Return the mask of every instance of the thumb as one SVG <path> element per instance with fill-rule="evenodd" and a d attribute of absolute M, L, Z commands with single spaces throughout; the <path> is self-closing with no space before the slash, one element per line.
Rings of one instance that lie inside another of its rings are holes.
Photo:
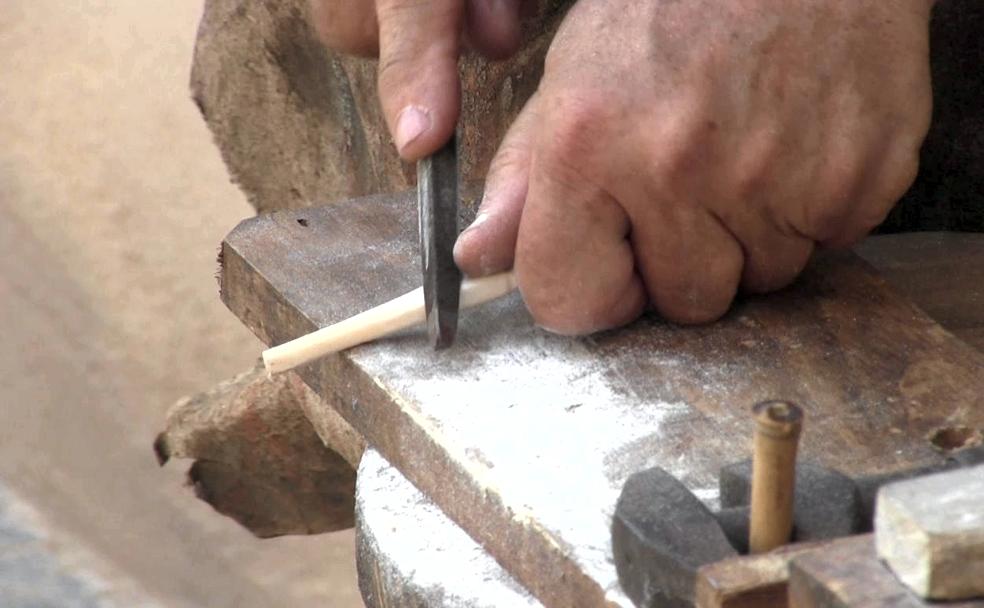
<path fill-rule="evenodd" d="M 504 138 L 492 161 L 486 178 L 484 195 L 474 222 L 460 235 L 454 249 L 455 260 L 460 269 L 467 275 L 473 277 L 484 276 L 512 269 L 519 225 L 527 194 L 532 153 L 532 143 L 537 112 L 535 94 L 517 117 Z"/>
<path fill-rule="evenodd" d="M 406 160 L 416 160 L 434 152 L 452 136 L 458 118 L 460 99 L 460 87 L 457 64 L 460 47 L 460 35 L 464 13 L 463 0 L 377 0 L 377 17 L 379 28 L 379 68 L 378 81 L 380 100 L 388 126 L 401 156 Z"/>

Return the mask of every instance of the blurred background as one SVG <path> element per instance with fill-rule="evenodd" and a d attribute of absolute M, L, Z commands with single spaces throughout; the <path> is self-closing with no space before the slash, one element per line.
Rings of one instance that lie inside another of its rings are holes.
<path fill-rule="evenodd" d="M 201 10 L 201 1 L 120 0 L 108 1 L 2 0 L 0 14 L 0 319 L 4 320 L 0 353 L 0 606 L 359 606 L 351 532 L 260 541 L 198 500 L 184 484 L 184 462 L 159 469 L 150 445 L 163 426 L 166 411 L 179 397 L 204 390 L 251 366 L 262 345 L 220 303 L 214 278 L 216 248 L 227 231 L 253 211 L 230 179 L 187 90 L 195 32 Z"/>

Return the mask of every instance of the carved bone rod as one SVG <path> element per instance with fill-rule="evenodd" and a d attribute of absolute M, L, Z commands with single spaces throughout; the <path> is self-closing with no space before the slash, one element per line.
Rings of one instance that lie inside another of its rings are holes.
<path fill-rule="evenodd" d="M 339 322 L 264 351 L 262 356 L 267 373 L 271 376 L 294 368 L 326 355 L 377 339 L 424 322 L 426 317 L 423 291 L 421 287 L 380 305 Z M 508 294 L 516 288 L 515 276 L 511 271 L 487 277 L 464 280 L 461 285 L 460 309 L 473 307 Z"/>

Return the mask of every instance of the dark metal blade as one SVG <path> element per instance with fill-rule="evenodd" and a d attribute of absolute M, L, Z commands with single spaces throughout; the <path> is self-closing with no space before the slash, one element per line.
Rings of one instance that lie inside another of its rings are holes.
<path fill-rule="evenodd" d="M 461 274 L 453 259 L 453 247 L 458 234 L 458 183 L 457 136 L 433 155 L 418 162 L 418 198 L 420 243 L 427 324 L 430 340 L 435 349 L 446 348 L 452 344 L 456 335 L 461 278 Z"/>

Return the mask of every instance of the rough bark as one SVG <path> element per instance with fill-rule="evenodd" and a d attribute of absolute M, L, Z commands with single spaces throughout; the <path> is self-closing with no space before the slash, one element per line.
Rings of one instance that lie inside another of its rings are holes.
<path fill-rule="evenodd" d="M 233 178 L 259 212 L 308 206 L 369 194 L 404 190 L 414 183 L 414 170 L 399 160 L 385 127 L 377 99 L 376 61 L 342 56 L 324 49 L 308 24 L 306 0 L 263 1 L 207 0 L 199 31 L 191 82 L 193 96 L 209 126 Z M 468 181 L 481 180 L 500 139 L 538 84 L 546 48 L 569 0 L 544 0 L 541 15 L 527 24 L 525 48 L 511 61 L 496 63 L 468 56 L 461 63 L 463 94 L 461 126 L 464 138 L 463 175 Z"/>
<path fill-rule="evenodd" d="M 304 410 L 320 400 L 295 374 L 285 374 L 269 381 L 259 364 L 255 368 L 205 393 L 180 400 L 169 413 L 165 431 L 158 436 L 154 448 L 162 465 L 172 458 L 194 459 L 187 478 L 198 496 L 260 537 L 328 532 L 353 526 L 355 470 L 364 447 L 363 439 L 339 417 L 333 423 L 322 416 L 327 435 L 336 439 L 332 449 L 326 447 L 304 414 Z"/>

